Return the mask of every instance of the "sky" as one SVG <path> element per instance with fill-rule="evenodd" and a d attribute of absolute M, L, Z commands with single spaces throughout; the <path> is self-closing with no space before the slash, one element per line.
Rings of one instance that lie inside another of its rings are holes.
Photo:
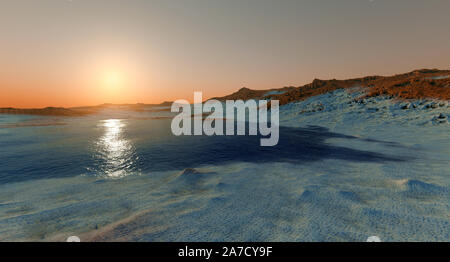
<path fill-rule="evenodd" d="M 450 0 L 218 0 L 0 0 L 0 107 L 20 107 L 24 108 L 54 106 L 64 107 L 94 105 L 105 103 L 157 103 L 179 99 L 193 100 L 193 91 L 203 91 L 203 98 L 227 95 L 244 86 L 253 89 L 266 89 L 307 84 L 314 79 L 344 79 L 369 75 L 390 75 L 425 68 L 450 69 L 450 15 Z"/>

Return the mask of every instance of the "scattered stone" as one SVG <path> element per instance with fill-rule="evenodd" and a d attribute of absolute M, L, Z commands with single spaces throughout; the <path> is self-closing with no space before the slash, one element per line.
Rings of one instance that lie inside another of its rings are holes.
<path fill-rule="evenodd" d="M 356 102 L 359 104 L 365 104 L 368 102 L 364 99 L 361 99 Z"/>
<path fill-rule="evenodd" d="M 410 109 L 410 104 L 409 103 L 404 105 L 400 108 L 404 110 L 406 109 Z"/>
<path fill-rule="evenodd" d="M 427 104 L 425 107 L 425 108 L 430 109 L 430 108 L 434 109 L 438 107 L 438 104 L 434 102 L 433 103 Z"/>
<path fill-rule="evenodd" d="M 440 116 L 439 114 L 438 119 L 446 119 L 447 118 L 444 114 L 440 113 Z"/>

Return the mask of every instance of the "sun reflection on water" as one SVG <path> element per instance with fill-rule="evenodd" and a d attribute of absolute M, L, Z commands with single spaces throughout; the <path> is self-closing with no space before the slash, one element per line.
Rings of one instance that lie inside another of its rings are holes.
<path fill-rule="evenodd" d="M 101 162 L 98 168 L 102 175 L 112 178 L 120 178 L 128 175 L 133 169 L 133 163 L 137 158 L 135 155 L 132 143 L 125 137 L 124 133 L 127 123 L 121 119 L 110 119 L 106 120 L 103 120 L 99 123 L 99 127 L 104 128 L 104 133 L 96 143 L 96 148 L 97 155 Z"/>

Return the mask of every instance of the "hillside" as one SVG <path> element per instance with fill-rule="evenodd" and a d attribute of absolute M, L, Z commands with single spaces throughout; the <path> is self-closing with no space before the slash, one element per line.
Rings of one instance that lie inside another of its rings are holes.
<path fill-rule="evenodd" d="M 233 94 L 222 97 L 213 98 L 221 101 L 229 99 L 235 100 L 240 99 L 244 100 L 253 99 L 272 99 L 279 100 L 281 105 L 287 104 L 291 102 L 300 101 L 310 97 L 319 95 L 339 89 L 343 89 L 355 87 L 368 88 L 366 97 L 374 97 L 383 95 L 401 99 L 415 99 L 434 98 L 444 100 L 450 100 L 450 70 L 426 69 L 412 71 L 408 73 L 391 76 L 370 76 L 359 78 L 344 80 L 325 80 L 315 79 L 312 83 L 297 87 L 285 87 L 280 89 L 262 90 L 252 90 L 247 88 L 243 88 Z"/>

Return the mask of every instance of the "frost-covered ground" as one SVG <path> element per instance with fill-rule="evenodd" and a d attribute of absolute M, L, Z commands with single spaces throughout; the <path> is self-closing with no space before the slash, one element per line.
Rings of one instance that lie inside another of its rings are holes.
<path fill-rule="evenodd" d="M 191 165 L 174 164 L 173 169 L 160 169 L 116 179 L 85 175 L 22 181 L 0 185 L 0 240 L 64 240 L 71 235 L 79 235 L 82 241 L 363 241 L 374 234 L 384 241 L 448 241 L 450 236 L 450 127 L 447 121 L 450 111 L 448 103 L 439 101 L 411 101 L 407 103 L 385 98 L 372 98 L 357 102 L 351 102 L 364 93 L 355 89 L 350 92 L 341 90 L 280 107 L 280 143 L 275 149 L 261 149 L 257 139 L 249 141 L 243 138 L 236 142 L 223 143 L 219 141 L 204 147 L 191 144 L 184 148 L 185 157 Z"/>

